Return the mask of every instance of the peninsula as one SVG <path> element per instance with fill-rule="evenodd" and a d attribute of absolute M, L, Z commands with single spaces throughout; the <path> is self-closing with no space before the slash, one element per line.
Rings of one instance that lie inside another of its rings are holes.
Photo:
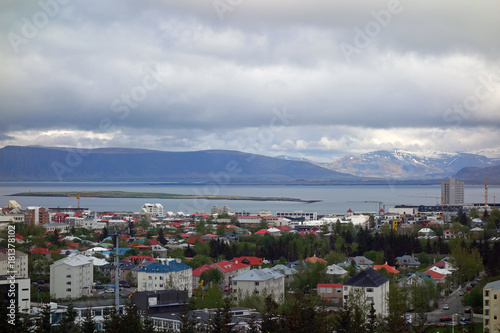
<path fill-rule="evenodd" d="M 238 200 L 261 201 L 285 201 L 289 202 L 312 203 L 319 202 L 322 200 L 309 200 L 285 197 L 265 197 L 243 196 L 213 195 L 190 195 L 166 193 L 144 192 L 109 191 L 85 191 L 81 192 L 24 192 L 12 194 L 12 196 L 29 196 L 52 197 L 78 197 L 76 196 L 85 197 L 114 198 L 145 198 L 168 199 L 197 199 L 220 200 Z"/>

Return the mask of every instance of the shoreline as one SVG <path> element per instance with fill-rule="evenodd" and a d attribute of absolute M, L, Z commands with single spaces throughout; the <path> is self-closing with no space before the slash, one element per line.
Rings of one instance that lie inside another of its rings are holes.
<path fill-rule="evenodd" d="M 48 197 L 86 197 L 109 198 L 144 198 L 167 199 L 196 199 L 219 200 L 236 200 L 259 201 L 280 201 L 304 203 L 314 203 L 323 201 L 321 200 L 310 200 L 285 197 L 253 197 L 249 196 L 205 195 L 189 195 L 165 193 L 130 192 L 120 191 L 90 191 L 74 192 L 68 191 L 70 192 L 23 192 L 12 194 L 10 196 L 25 196 Z"/>

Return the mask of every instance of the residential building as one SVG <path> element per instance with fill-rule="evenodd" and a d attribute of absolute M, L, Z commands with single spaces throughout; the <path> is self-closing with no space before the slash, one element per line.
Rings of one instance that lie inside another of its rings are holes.
<path fill-rule="evenodd" d="M 397 262 L 399 266 L 409 268 L 409 267 L 413 267 L 418 268 L 420 265 L 418 258 L 408 255 L 404 255 L 402 256 L 396 257 Z"/>
<path fill-rule="evenodd" d="M 389 278 L 386 277 L 372 268 L 367 268 L 345 282 L 343 289 L 343 294 L 344 302 L 348 300 L 350 293 L 355 289 L 362 289 L 366 297 L 366 302 L 369 304 L 374 303 L 374 307 L 376 314 L 385 317 L 388 313 L 388 304 L 387 297 L 389 290 Z"/>
<path fill-rule="evenodd" d="M 0 253 L 0 275 L 9 275 L 13 273 L 17 276 L 25 278 L 29 278 L 28 265 L 28 254 L 15 250 L 7 249 Z"/>
<path fill-rule="evenodd" d="M 200 277 L 203 272 L 213 269 L 217 269 L 207 264 L 206 264 L 192 270 L 192 289 L 194 290 L 203 285 L 202 282 L 201 277 Z"/>
<path fill-rule="evenodd" d="M 3 295 L 3 299 L 4 299 L 10 304 L 11 300 L 15 299 L 15 306 L 19 307 L 21 312 L 29 312 L 31 304 L 30 291 L 30 285 L 31 279 L 19 276 L 14 276 L 10 275 L 0 275 L 0 295 Z"/>
<path fill-rule="evenodd" d="M 152 263 L 147 266 L 140 269 L 137 273 L 137 277 L 138 291 L 172 290 L 186 290 L 190 298 L 192 294 L 192 268 L 184 264 L 179 259 L 171 260 L 167 260 L 163 263 Z"/>
<path fill-rule="evenodd" d="M 486 332 L 500 332 L 500 280 L 496 280 L 498 281 L 491 282 L 485 285 L 483 289 L 483 330 Z"/>
<path fill-rule="evenodd" d="M 140 213 L 149 215 L 153 217 L 159 217 L 157 216 L 163 217 L 164 215 L 164 210 L 163 206 L 159 203 L 152 204 L 148 203 L 145 203 L 142 207 Z"/>
<path fill-rule="evenodd" d="M 373 266 L 374 270 L 378 271 L 380 269 L 385 269 L 387 273 L 396 274 L 400 273 L 399 272 L 399 270 L 397 270 L 395 266 L 391 266 L 387 264 L 387 262 L 382 265 L 375 265 Z"/>
<path fill-rule="evenodd" d="M 332 302 L 337 303 L 341 303 L 343 299 L 343 285 L 341 284 L 321 284 L 321 283 L 317 285 L 317 293 L 319 297 L 320 295 L 321 300 L 329 301 Z"/>
<path fill-rule="evenodd" d="M 225 261 L 213 264 L 212 266 L 220 270 L 223 275 L 223 282 L 224 286 L 231 286 L 232 278 L 250 270 L 252 266 L 246 265 L 236 260 L 232 262 L 230 261 Z"/>
<path fill-rule="evenodd" d="M 72 255 L 54 262 L 50 267 L 50 292 L 52 297 L 60 299 L 77 298 L 90 295 L 93 282 L 93 260 L 84 255 Z"/>
<path fill-rule="evenodd" d="M 37 206 L 31 206 L 27 207 L 24 213 L 24 220 L 26 224 L 34 225 L 47 224 L 49 223 L 49 214 L 47 210 L 43 207 Z"/>
<path fill-rule="evenodd" d="M 447 205 L 464 205 L 464 182 L 458 182 L 452 177 L 450 177 L 447 182 L 441 182 L 441 194 L 442 204 Z"/>
<path fill-rule="evenodd" d="M 317 220 L 317 212 L 305 212 L 301 210 L 295 210 L 297 211 L 289 212 L 277 212 L 276 215 L 278 217 L 282 217 L 296 219 L 300 219 L 302 218 L 306 220 Z"/>
<path fill-rule="evenodd" d="M 231 286 L 235 302 L 243 298 L 247 295 L 257 294 L 262 295 L 272 295 L 275 300 L 279 302 L 284 297 L 285 283 L 285 276 L 277 271 L 267 268 L 262 269 L 253 269 L 243 273 L 233 278 Z"/>
<path fill-rule="evenodd" d="M 47 232 L 54 232 L 57 228 L 58 232 L 59 233 L 67 233 L 70 228 L 70 225 L 65 223 L 48 223 L 43 225 Z"/>
<path fill-rule="evenodd" d="M 113 297 L 112 299 L 94 299 L 86 301 L 72 302 L 72 304 L 76 314 L 75 323 L 78 324 L 82 324 L 85 320 L 89 309 L 91 309 L 96 331 L 101 331 L 103 328 L 103 323 L 105 319 L 105 316 L 109 315 L 111 311 L 115 308 L 115 301 Z M 67 310 L 69 303 L 57 303 L 51 302 L 50 305 L 52 314 L 51 315 L 51 323 L 56 327 L 57 327 L 63 315 Z M 119 308 L 118 313 L 123 314 L 124 312 L 125 304 L 128 299 L 124 298 L 119 298 Z M 37 313 L 34 308 L 34 313 Z"/>
<path fill-rule="evenodd" d="M 19 214 L 7 213 L 6 215 L 0 215 L 0 230 L 2 229 L 6 229 L 9 224 L 24 223 L 24 214 Z M 1 214 L 1 210 L 0 213 Z"/>
<path fill-rule="evenodd" d="M 339 266 L 335 264 L 333 264 L 326 267 L 326 274 L 331 275 L 336 275 L 341 277 L 346 275 L 348 273 L 346 270 Z"/>

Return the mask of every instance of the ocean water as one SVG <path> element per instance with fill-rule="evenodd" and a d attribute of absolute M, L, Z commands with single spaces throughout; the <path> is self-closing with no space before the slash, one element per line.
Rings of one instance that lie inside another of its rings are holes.
<path fill-rule="evenodd" d="M 201 212 L 208 213 L 213 205 L 227 205 L 234 211 L 249 211 L 255 213 L 262 209 L 269 210 L 274 214 L 279 211 L 289 211 L 300 210 L 325 215 L 331 213 L 345 213 L 350 207 L 355 213 L 368 212 L 378 212 L 380 200 L 387 210 L 396 204 L 421 205 L 433 205 L 440 204 L 441 185 L 273 185 L 192 185 L 137 183 L 99 183 L 95 182 L 83 183 L 55 182 L 0 182 L 0 206 L 4 207 L 10 200 L 16 200 L 23 208 L 36 205 L 48 208 L 61 207 L 77 207 L 77 199 L 73 197 L 35 197 L 13 196 L 12 194 L 21 192 L 58 191 L 120 191 L 207 195 L 261 196 L 321 200 L 315 203 L 304 203 L 276 201 L 227 200 L 187 199 L 102 198 L 80 197 L 80 205 L 93 211 L 138 212 L 144 203 L 161 203 L 166 211 L 190 213 Z M 484 186 L 465 186 L 465 199 L 467 203 L 484 202 Z M 489 188 L 490 202 L 495 194 L 500 199 L 500 189 Z"/>

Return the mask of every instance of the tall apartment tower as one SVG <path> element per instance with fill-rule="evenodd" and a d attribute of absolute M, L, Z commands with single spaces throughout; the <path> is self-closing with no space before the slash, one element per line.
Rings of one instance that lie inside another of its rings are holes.
<path fill-rule="evenodd" d="M 452 177 L 450 177 L 447 182 L 441 182 L 441 197 L 443 201 L 443 204 L 448 205 L 464 205 L 464 182 L 458 182 Z"/>

